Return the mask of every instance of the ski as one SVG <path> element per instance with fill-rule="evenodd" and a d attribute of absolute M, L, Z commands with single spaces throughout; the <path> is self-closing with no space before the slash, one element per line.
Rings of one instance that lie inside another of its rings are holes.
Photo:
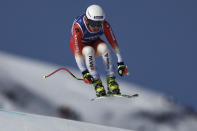
<path fill-rule="evenodd" d="M 91 101 L 99 100 L 100 99 L 104 99 L 110 97 L 117 97 L 128 98 L 132 98 L 137 97 L 140 95 L 138 94 L 129 95 L 125 94 L 108 94 L 105 96 L 103 96 L 92 98 Z"/>

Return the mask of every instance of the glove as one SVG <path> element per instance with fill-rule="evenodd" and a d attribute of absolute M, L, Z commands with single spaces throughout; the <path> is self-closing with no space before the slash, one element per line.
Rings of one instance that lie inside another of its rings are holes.
<path fill-rule="evenodd" d="M 125 63 L 123 62 L 119 62 L 118 65 L 118 73 L 121 77 L 122 76 L 125 74 L 129 75 L 129 73 L 127 69 L 127 66 L 123 64 Z"/>
<path fill-rule="evenodd" d="M 90 71 L 86 70 L 82 72 L 84 82 L 88 84 L 92 84 L 94 82 L 94 78 L 92 76 L 89 72 Z"/>

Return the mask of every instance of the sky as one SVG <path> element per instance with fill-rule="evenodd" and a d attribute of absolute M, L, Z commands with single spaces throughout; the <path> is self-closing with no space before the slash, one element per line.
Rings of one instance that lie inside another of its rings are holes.
<path fill-rule="evenodd" d="M 67 67 L 72 67 L 77 68 L 75 60 L 70 50 L 69 41 L 71 35 L 70 31 L 74 18 L 83 13 L 90 4 L 98 4 L 103 7 L 106 13 L 106 19 L 111 25 L 121 50 L 124 61 L 128 66 L 128 69 L 131 75 L 121 78 L 117 76 L 118 79 L 138 84 L 150 89 L 164 93 L 171 96 L 178 101 L 189 106 L 197 108 L 196 99 L 197 85 L 196 80 L 197 68 L 196 53 L 197 45 L 197 19 L 196 15 L 197 11 L 197 2 L 194 0 L 143 0 L 118 0 L 114 1 L 110 0 L 106 1 L 102 0 L 16 0 L 0 0 L 0 51 L 3 51 L 36 59 L 49 62 Z M 100 73 L 103 73 L 103 66 L 100 58 L 97 62 Z M 114 65 L 116 65 L 117 60 L 114 56 Z M 101 37 L 105 40 L 105 37 Z"/>

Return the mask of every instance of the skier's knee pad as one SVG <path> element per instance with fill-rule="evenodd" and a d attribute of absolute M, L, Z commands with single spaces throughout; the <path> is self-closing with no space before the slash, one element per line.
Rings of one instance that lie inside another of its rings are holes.
<path fill-rule="evenodd" d="M 105 55 L 105 54 L 109 52 L 107 45 L 104 43 L 100 44 L 97 46 L 97 51 L 99 56 Z"/>
<path fill-rule="evenodd" d="M 82 54 L 85 56 L 89 55 L 87 56 L 93 56 L 95 52 L 93 47 L 89 46 L 85 46 L 82 50 Z"/>

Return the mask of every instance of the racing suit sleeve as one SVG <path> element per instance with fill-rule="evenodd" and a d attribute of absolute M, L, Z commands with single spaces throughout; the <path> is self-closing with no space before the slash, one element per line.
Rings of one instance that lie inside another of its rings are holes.
<path fill-rule="evenodd" d="M 112 47 L 112 48 L 116 55 L 118 60 L 118 62 L 123 62 L 123 60 L 120 52 L 118 43 L 117 42 L 111 27 L 109 23 L 106 21 L 104 21 L 103 26 L 104 33 L 108 41 Z"/>
<path fill-rule="evenodd" d="M 75 59 L 79 69 L 80 69 L 81 72 L 85 71 L 87 68 L 85 64 L 85 62 L 84 58 L 82 54 L 82 37 L 83 33 L 81 29 L 78 24 L 74 24 L 73 27 L 72 31 L 72 35 L 70 43 L 71 49 L 75 57 Z"/>

